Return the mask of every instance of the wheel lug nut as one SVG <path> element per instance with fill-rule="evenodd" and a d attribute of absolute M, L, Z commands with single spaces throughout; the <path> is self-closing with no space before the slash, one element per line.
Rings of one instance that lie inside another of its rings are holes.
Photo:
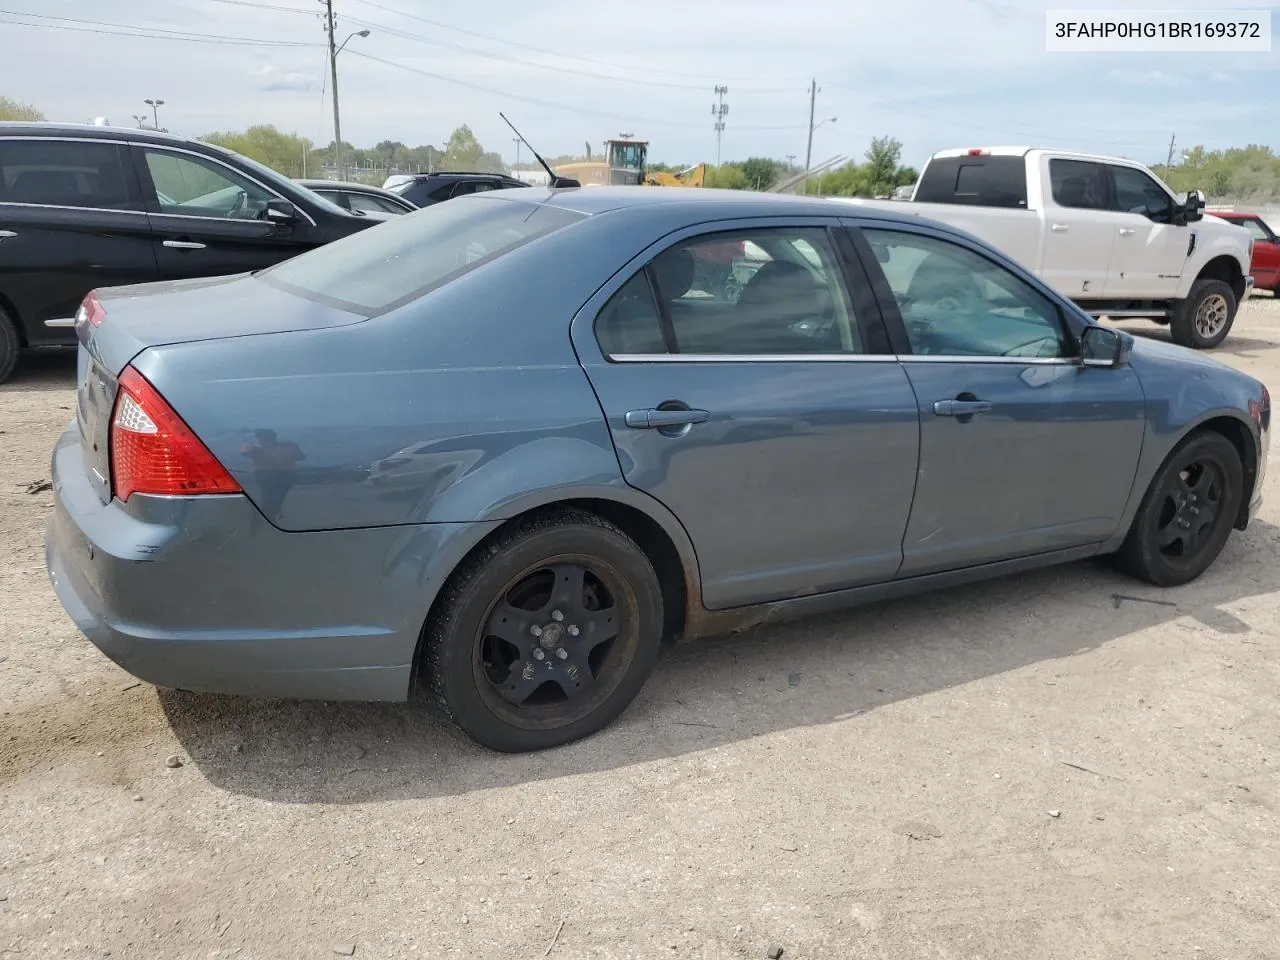
<path fill-rule="evenodd" d="M 531 634 L 536 637 L 540 637 L 542 633 L 542 628 L 536 624 L 531 627 Z"/>
<path fill-rule="evenodd" d="M 580 633 L 580 629 L 575 625 L 570 625 L 567 629 L 567 633 L 571 636 L 577 637 Z"/>
<path fill-rule="evenodd" d="M 558 648 L 556 651 L 556 656 L 562 660 L 567 659 L 568 655 L 567 651 L 563 648 Z"/>
<path fill-rule="evenodd" d="M 535 659 L 540 660 L 545 659 L 545 654 L 541 648 L 534 648 L 533 655 Z"/>
<path fill-rule="evenodd" d="M 551 615 L 553 620 L 558 622 L 564 620 L 564 615 L 561 611 L 557 610 L 553 610 Z"/>

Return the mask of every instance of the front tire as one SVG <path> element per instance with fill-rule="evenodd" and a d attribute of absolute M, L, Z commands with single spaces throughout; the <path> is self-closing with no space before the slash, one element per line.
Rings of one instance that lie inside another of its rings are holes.
<path fill-rule="evenodd" d="M 503 752 L 523 752 L 558 746 L 595 733 L 615 720 L 638 694 L 657 656 L 663 629 L 663 601 L 657 577 L 647 556 L 622 530 L 592 514 L 576 510 L 559 510 L 522 521 L 467 559 L 451 579 L 425 632 L 423 653 L 426 678 L 446 714 L 469 736 L 483 745 Z"/>
<path fill-rule="evenodd" d="M 1243 468 L 1236 447 L 1220 433 L 1205 431 L 1191 436 L 1169 456 L 1153 479 L 1133 521 L 1129 534 L 1116 556 L 1118 567 L 1133 576 L 1159 587 L 1179 586 L 1197 578 L 1216 560 L 1231 533 L 1243 495 Z"/>
<path fill-rule="evenodd" d="M 21 341 L 15 323 L 1 307 L 0 310 L 0 383 L 5 382 L 12 374 L 16 366 L 21 349 Z"/>
<path fill-rule="evenodd" d="M 1194 283 L 1186 299 L 1177 303 L 1170 320 L 1171 338 L 1180 345 L 1197 349 L 1210 349 L 1219 345 L 1227 336 L 1233 324 L 1238 308 L 1238 303 L 1234 292 L 1230 286 L 1221 280 L 1211 279 L 1201 279 Z"/>

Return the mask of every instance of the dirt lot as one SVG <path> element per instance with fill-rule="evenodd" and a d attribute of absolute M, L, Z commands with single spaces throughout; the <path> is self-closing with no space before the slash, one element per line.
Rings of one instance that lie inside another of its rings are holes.
<path fill-rule="evenodd" d="M 1280 597 L 1280 465 L 1272 464 L 1263 516 L 1196 585 L 1162 593 L 1087 563 L 670 651 L 635 705 L 611 731 L 569 748 L 522 758 L 485 753 L 413 708 L 248 701 L 164 692 L 136 683 L 82 639 L 55 602 L 43 570 L 42 537 L 52 495 L 24 489 L 46 475 L 50 445 L 71 414 L 73 362 L 57 355 L 33 358 L 0 393 L 0 685 L 0 956 L 39 957 L 411 958 L 761 958 L 778 945 L 787 960 L 807 958 L 1256 958 L 1280 956 L 1280 721 L 1278 717 Z M 1280 384 L 1280 307 L 1264 294 L 1249 302 L 1219 357 Z"/>

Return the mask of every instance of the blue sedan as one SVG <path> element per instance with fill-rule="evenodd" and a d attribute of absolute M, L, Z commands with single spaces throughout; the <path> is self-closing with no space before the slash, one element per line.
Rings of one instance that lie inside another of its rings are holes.
<path fill-rule="evenodd" d="M 1168 588 L 1197 578 L 1257 512 L 1269 452 L 1270 398 L 1263 384 L 1199 354 L 1099 325 L 1009 259 L 970 236 L 924 220 L 808 199 L 704 190 L 528 188 L 470 197 L 424 209 L 251 275 L 97 290 L 80 307 L 77 416 L 52 453 L 57 506 L 47 533 L 47 567 L 60 601 L 88 638 L 125 670 L 158 686 L 295 699 L 436 700 L 468 735 L 496 750 L 525 751 L 565 743 L 605 727 L 636 697 L 664 640 L 725 633 L 763 622 L 1105 554 L 1143 581 Z"/>

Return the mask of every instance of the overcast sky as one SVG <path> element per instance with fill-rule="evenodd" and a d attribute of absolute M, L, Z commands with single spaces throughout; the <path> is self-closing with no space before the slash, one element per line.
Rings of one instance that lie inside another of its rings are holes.
<path fill-rule="evenodd" d="M 818 80 L 817 120 L 836 117 L 814 136 L 814 162 L 839 154 L 861 155 L 873 135 L 891 135 L 904 142 L 904 161 L 919 166 L 936 148 L 1031 143 L 1163 161 L 1171 133 L 1182 147 L 1278 144 L 1277 54 L 1066 54 L 1045 52 L 1045 10 L 1113 4 L 1098 0 L 743 0 L 693 3 L 499 0 L 471 4 L 402 0 L 336 0 L 340 37 L 367 27 L 338 58 L 344 139 L 365 145 L 384 139 L 441 144 L 456 125 L 468 123 L 486 148 L 514 159 L 512 137 L 496 114 L 502 109 L 544 155 L 577 152 L 623 130 L 650 139 L 652 158 L 672 162 L 714 161 L 713 86 L 728 85 L 723 158 L 805 156 L 809 80 Z M 187 136 L 267 122 L 325 144 L 333 137 L 327 63 L 318 0 L 2 0 L 0 18 L 0 94 L 37 104 L 52 119 L 84 121 L 96 115 L 129 125 L 147 97 L 164 98 L 160 124 Z M 1199 7 L 1269 8 L 1256 0 L 1200 0 Z M 183 32 L 273 45 L 178 41 Z M 1128 8 L 1167 9 L 1177 0 L 1126 0 Z M 117 35 L 142 29 L 164 33 L 166 39 Z"/>

